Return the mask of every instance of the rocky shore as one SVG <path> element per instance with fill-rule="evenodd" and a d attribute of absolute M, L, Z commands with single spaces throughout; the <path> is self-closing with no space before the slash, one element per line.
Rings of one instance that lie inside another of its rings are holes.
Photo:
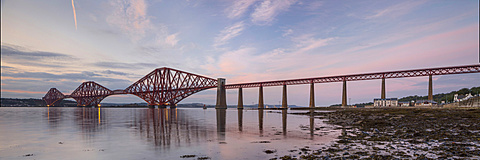
<path fill-rule="evenodd" d="M 299 155 L 287 155 L 273 159 L 480 159 L 480 108 L 455 109 L 401 108 L 391 108 L 381 109 L 377 108 L 375 109 L 339 109 L 333 112 L 319 112 L 297 113 L 315 116 L 327 120 L 326 122 L 337 126 L 343 132 L 335 143 L 317 150 L 307 150 Z"/>

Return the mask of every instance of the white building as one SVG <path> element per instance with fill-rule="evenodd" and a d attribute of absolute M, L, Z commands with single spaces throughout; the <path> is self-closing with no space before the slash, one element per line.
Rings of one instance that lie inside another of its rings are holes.
<path fill-rule="evenodd" d="M 396 98 L 388 98 L 384 99 L 374 99 L 374 107 L 378 107 L 393 106 L 398 106 L 398 99 Z"/>
<path fill-rule="evenodd" d="M 458 102 L 466 100 L 473 97 L 470 92 L 469 94 L 461 95 L 455 94 L 454 97 L 454 102 Z"/>
<path fill-rule="evenodd" d="M 432 100 L 418 100 L 417 102 L 416 100 L 415 106 L 430 106 L 437 105 L 437 102 L 436 102 Z"/>
<path fill-rule="evenodd" d="M 410 102 L 406 101 L 399 101 L 398 104 L 399 106 L 406 107 L 410 106 Z"/>

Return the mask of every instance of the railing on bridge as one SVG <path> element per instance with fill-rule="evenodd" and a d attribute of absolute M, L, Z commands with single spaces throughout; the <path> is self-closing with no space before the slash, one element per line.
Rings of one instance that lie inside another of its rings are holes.
<path fill-rule="evenodd" d="M 467 66 L 459 66 L 451 67 L 433 68 L 425 69 L 405 70 L 401 71 L 381 72 L 373 73 L 357 74 L 349 75 L 331 76 L 323 77 L 307 78 L 297 79 L 283 80 L 271 81 L 257 82 L 247 83 L 231 84 L 225 85 L 225 89 L 248 88 L 264 86 L 263 87 L 271 86 L 294 85 L 316 83 L 328 83 L 332 82 L 355 81 L 362 80 L 385 79 L 392 78 L 415 77 L 422 76 L 439 75 L 454 74 L 471 73 L 475 73 L 480 72 L 480 65 L 469 65 Z"/>

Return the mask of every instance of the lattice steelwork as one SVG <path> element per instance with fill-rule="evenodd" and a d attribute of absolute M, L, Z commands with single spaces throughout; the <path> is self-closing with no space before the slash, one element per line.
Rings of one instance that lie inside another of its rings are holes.
<path fill-rule="evenodd" d="M 51 88 L 45 95 L 42 99 L 45 101 L 48 106 L 54 106 L 55 102 L 59 101 L 65 98 L 65 95 L 55 88 Z"/>
<path fill-rule="evenodd" d="M 97 83 L 92 81 L 87 81 L 89 82 L 84 82 L 74 91 L 72 93 L 69 97 L 74 98 L 77 102 L 77 106 L 86 106 L 97 105 L 106 97 L 113 94 L 113 91 Z"/>
<path fill-rule="evenodd" d="M 52 105 L 56 102 L 64 98 L 74 98 L 77 102 L 77 106 L 87 106 L 99 104 L 105 97 L 116 94 L 133 94 L 143 99 L 150 105 L 165 105 L 168 103 L 172 105 L 176 104 L 185 98 L 193 94 L 206 89 L 217 87 L 217 80 L 210 78 L 169 68 L 158 68 L 136 82 L 124 90 L 118 90 L 112 91 L 103 86 L 91 81 L 82 83 L 71 95 L 64 95 L 55 88 L 51 88 L 43 98 L 48 105 Z M 335 76 L 311 78 L 259 82 L 224 85 L 226 89 L 276 86 L 306 84 L 364 80 L 388 78 L 394 78 L 411 77 L 435 75 L 457 74 L 468 73 L 480 73 L 480 65 L 470 65 L 468 66 L 462 66 L 424 69 L 384 72 L 361 74 Z"/>
<path fill-rule="evenodd" d="M 165 68 L 159 68 L 153 71 L 130 86 L 125 89 L 125 93 L 129 94 L 133 94 L 141 98 L 151 105 L 166 105 L 167 103 L 172 105 L 176 104 L 185 98 L 193 94 L 206 89 L 213 88 L 217 86 L 217 80 L 210 78 L 194 74 L 189 73 L 174 69 L 163 67 Z"/>
<path fill-rule="evenodd" d="M 285 84 L 288 85 L 293 85 L 315 83 L 322 83 L 337 82 L 348 81 L 367 80 L 387 78 L 393 78 L 414 77 L 421 76 L 438 75 L 455 74 L 472 73 L 476 73 L 480 72 L 480 65 L 469 65 L 467 66 L 446 67 L 438 68 L 420 69 L 388 72 L 384 72 L 361 74 L 348 75 L 334 76 L 325 77 L 309 78 L 300 79 L 284 80 L 275 81 L 257 82 L 252 83 L 230 84 L 225 86 L 226 89 L 245 88 L 257 87 L 264 86 L 280 86 Z"/>

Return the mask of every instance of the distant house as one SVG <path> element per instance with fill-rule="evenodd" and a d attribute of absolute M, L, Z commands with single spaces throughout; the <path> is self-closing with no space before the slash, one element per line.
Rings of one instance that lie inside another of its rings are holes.
<path fill-rule="evenodd" d="M 458 102 L 466 100 L 473 97 L 470 92 L 469 94 L 461 95 L 455 94 L 454 97 L 454 102 Z"/>
<path fill-rule="evenodd" d="M 398 106 L 398 99 L 396 98 L 388 98 L 384 99 L 374 99 L 374 107 L 378 107 L 393 106 Z"/>
<path fill-rule="evenodd" d="M 436 102 L 432 100 L 418 100 L 415 104 L 415 106 L 428 106 L 437 105 L 437 102 Z"/>
<path fill-rule="evenodd" d="M 410 106 L 410 102 L 406 101 L 400 101 L 399 100 L 398 105 L 404 107 Z"/>

